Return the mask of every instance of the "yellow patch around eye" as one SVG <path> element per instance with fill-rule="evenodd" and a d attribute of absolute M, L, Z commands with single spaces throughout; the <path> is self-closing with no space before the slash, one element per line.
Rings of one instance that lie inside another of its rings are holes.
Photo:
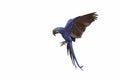
<path fill-rule="evenodd" d="M 56 33 L 59 33 L 58 29 L 57 31 L 56 29 Z"/>

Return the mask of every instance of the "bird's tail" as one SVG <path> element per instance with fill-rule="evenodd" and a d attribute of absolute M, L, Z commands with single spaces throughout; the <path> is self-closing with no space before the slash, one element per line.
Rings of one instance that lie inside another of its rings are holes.
<path fill-rule="evenodd" d="M 67 52 L 70 56 L 71 59 L 74 66 L 76 67 L 76 63 L 78 67 L 82 70 L 83 70 L 82 67 L 84 66 L 80 66 L 78 62 L 74 53 L 74 51 L 72 46 L 72 42 L 69 43 L 68 41 L 67 46 Z"/>

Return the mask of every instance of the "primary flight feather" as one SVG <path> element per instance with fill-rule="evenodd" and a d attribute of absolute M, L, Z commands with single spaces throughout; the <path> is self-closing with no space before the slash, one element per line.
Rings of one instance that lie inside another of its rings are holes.
<path fill-rule="evenodd" d="M 66 41 L 61 42 L 61 46 L 65 44 L 67 44 L 67 51 L 70 56 L 71 59 L 74 66 L 77 67 L 77 66 L 82 70 L 83 70 L 82 67 L 84 66 L 80 66 L 77 60 L 73 49 L 72 42 L 73 40 L 75 42 L 76 37 L 77 38 L 81 38 L 81 37 L 87 26 L 88 26 L 94 21 L 97 19 L 97 15 L 96 12 L 92 12 L 94 13 L 91 13 L 81 16 L 76 17 L 72 19 L 69 19 L 65 27 L 66 28 L 60 27 L 56 27 L 58 28 L 53 29 L 53 35 L 58 34 L 56 33 L 60 33 L 65 40 Z"/>

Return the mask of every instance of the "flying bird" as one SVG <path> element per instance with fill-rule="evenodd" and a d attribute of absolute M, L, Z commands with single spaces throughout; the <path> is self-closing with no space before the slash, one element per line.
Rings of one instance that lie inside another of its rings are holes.
<path fill-rule="evenodd" d="M 64 39 L 66 41 L 61 42 L 61 46 L 67 44 L 67 52 L 70 56 L 71 59 L 74 66 L 77 67 L 78 66 L 82 71 L 83 66 L 79 65 L 79 64 L 76 58 L 73 47 L 72 42 L 75 42 L 76 37 L 77 38 L 81 38 L 81 37 L 87 26 L 88 26 L 94 21 L 97 19 L 97 15 L 96 12 L 92 12 L 94 13 L 91 13 L 84 15 L 76 17 L 72 19 L 69 19 L 65 27 L 64 28 L 62 27 L 58 27 L 54 29 L 53 30 L 53 35 L 56 36 L 54 35 L 60 33 Z"/>

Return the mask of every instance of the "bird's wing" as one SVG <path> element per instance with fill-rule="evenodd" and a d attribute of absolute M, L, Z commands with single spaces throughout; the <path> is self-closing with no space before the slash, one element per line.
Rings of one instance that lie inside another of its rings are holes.
<path fill-rule="evenodd" d="M 67 24 L 65 28 L 66 28 L 66 30 L 70 33 L 71 37 L 76 38 L 80 38 L 85 30 L 87 26 L 88 26 L 94 21 L 97 19 L 97 15 L 94 11 L 93 13 L 91 13 L 81 16 L 79 16 L 73 19 L 70 19 Z"/>

